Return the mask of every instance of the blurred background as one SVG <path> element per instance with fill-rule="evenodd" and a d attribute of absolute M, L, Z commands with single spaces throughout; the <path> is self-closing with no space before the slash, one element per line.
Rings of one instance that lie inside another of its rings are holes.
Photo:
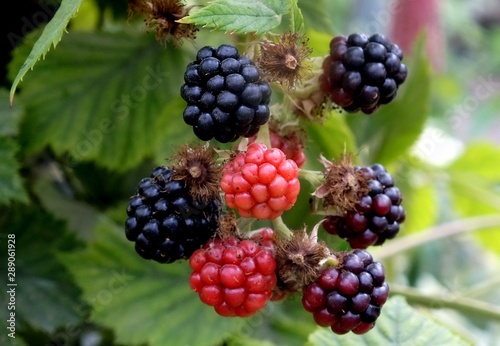
<path fill-rule="evenodd" d="M 145 29 L 142 17 L 129 15 L 127 1 L 107 0 L 84 0 L 78 10 L 58 44 L 24 76 L 18 86 L 12 108 L 9 104 L 9 90 L 34 43 L 60 6 L 57 1 L 18 0 L 0 13 L 2 25 L 0 60 L 0 252 L 2 278 L 7 277 L 6 234 L 16 234 L 16 272 L 19 284 L 16 303 L 16 340 L 0 333 L 0 345 L 305 345 L 382 344 L 380 330 L 373 330 L 374 340 L 324 334 L 301 308 L 300 297 L 281 304 L 271 304 L 261 315 L 246 321 L 218 318 L 210 308 L 203 306 L 189 288 L 187 264 L 160 265 L 141 260 L 123 234 L 126 206 L 139 180 L 165 159 L 180 144 L 196 139 L 180 119 L 184 104 L 178 92 L 185 67 L 199 47 L 235 40 L 234 36 L 203 28 L 194 42 L 187 41 L 180 47 L 157 43 L 152 30 Z M 500 2 L 496 0 L 401 0 L 298 1 L 314 57 L 327 55 L 329 41 L 334 35 L 358 32 L 385 34 L 402 48 L 411 73 L 395 103 L 370 116 L 332 113 L 324 124 L 305 124 L 307 169 L 322 169 L 316 159 L 320 153 L 337 158 L 345 148 L 359 154 L 359 164 L 384 163 L 404 193 L 404 204 L 408 217 L 395 241 L 369 251 L 386 266 L 392 295 L 404 297 L 414 313 L 423 316 L 467 345 L 500 346 L 500 184 Z M 284 215 L 285 222 L 293 229 L 314 225 L 322 217 L 309 214 L 308 195 L 313 191 L 305 181 L 295 210 Z M 399 329 L 398 318 L 388 312 L 379 323 L 385 328 Z M 347 244 L 320 231 L 320 235 L 333 249 L 347 249 Z M 6 291 L 0 290 L 0 316 L 4 322 L 8 317 Z M 143 90 L 146 76 L 158 82 L 153 89 Z M 286 15 L 277 31 L 286 31 Z M 420 345 L 410 337 L 405 345 Z M 205 0 L 187 3 L 207 5 Z M 443 345 L 459 344 L 443 340 Z"/>

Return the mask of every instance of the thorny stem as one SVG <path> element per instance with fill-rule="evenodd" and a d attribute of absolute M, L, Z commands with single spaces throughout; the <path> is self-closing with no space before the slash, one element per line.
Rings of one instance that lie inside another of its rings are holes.
<path fill-rule="evenodd" d="M 433 294 L 431 295 L 422 293 L 415 289 L 395 284 L 390 285 L 391 294 L 403 295 L 409 303 L 415 304 L 435 309 L 438 308 L 448 308 L 460 311 L 466 315 L 472 315 L 488 319 L 500 321 L 500 308 L 498 307 L 478 300 L 465 297 L 458 297 L 448 294 Z"/>
<path fill-rule="evenodd" d="M 293 233 L 283 221 L 281 217 L 275 218 L 277 219 L 272 220 L 273 227 L 275 232 L 276 232 L 279 237 L 289 240 L 292 238 Z"/>

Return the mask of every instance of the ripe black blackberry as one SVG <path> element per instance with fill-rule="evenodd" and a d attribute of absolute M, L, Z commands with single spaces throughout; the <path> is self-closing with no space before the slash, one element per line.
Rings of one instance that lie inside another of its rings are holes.
<path fill-rule="evenodd" d="M 353 248 L 365 248 L 371 245 L 380 245 L 384 243 L 386 239 L 391 239 L 395 237 L 400 229 L 400 224 L 405 221 L 406 214 L 402 204 L 402 195 L 398 187 L 395 186 L 393 178 L 386 170 L 384 166 L 380 164 L 375 164 L 371 166 L 359 167 L 354 167 L 357 171 L 362 172 L 366 180 L 366 184 L 369 189 L 367 194 L 360 197 L 356 205 L 354 210 L 345 211 L 343 215 L 327 216 L 323 224 L 324 229 L 330 234 L 334 234 L 346 239 Z"/>
<path fill-rule="evenodd" d="M 303 291 L 302 302 L 305 309 L 313 314 L 313 318 L 318 325 L 325 327 L 330 327 L 335 334 L 344 334 L 351 331 L 357 334 L 363 334 L 373 328 L 382 308 L 388 298 L 389 287 L 385 280 L 385 271 L 382 264 L 374 261 L 369 253 L 363 250 L 355 250 L 351 252 L 339 254 L 339 265 L 325 269 L 314 282 L 305 287 Z"/>
<path fill-rule="evenodd" d="M 221 204 L 220 199 L 214 198 L 209 203 L 204 203 L 192 198 L 188 188 L 183 180 L 173 180 L 175 171 L 167 166 L 162 166 L 154 169 L 149 177 L 141 180 L 137 189 L 137 194 L 131 197 L 127 209 L 128 218 L 125 223 L 125 233 L 128 240 L 135 242 L 135 248 L 138 254 L 146 259 L 152 259 L 161 263 L 170 263 L 180 259 L 187 258 L 210 239 L 218 229 Z"/>
<path fill-rule="evenodd" d="M 270 115 L 269 104 L 271 96 L 271 89 L 268 83 L 262 80 L 258 69 L 251 59 L 239 55 L 237 49 L 231 45 L 223 44 L 217 48 L 206 46 L 200 49 L 197 54 L 196 60 L 188 65 L 184 75 L 184 83 L 181 88 L 181 96 L 187 103 L 183 116 L 185 123 L 192 126 L 195 134 L 199 139 L 206 141 L 213 138 L 222 143 L 231 142 L 242 136 L 250 137 L 256 134 L 261 126 L 269 120 Z"/>
<path fill-rule="evenodd" d="M 322 91 L 329 95 L 333 102 L 348 112 L 354 112 L 361 111 L 367 114 L 371 114 L 378 109 L 380 105 L 390 103 L 396 96 L 399 85 L 405 81 L 407 74 L 407 67 L 402 63 L 403 54 L 399 46 L 390 42 L 387 38 L 380 34 L 374 34 L 370 37 L 361 33 L 354 33 L 347 37 L 343 36 L 334 37 L 330 43 L 330 53 L 323 63 L 324 72 L 320 79 L 320 87 Z"/>

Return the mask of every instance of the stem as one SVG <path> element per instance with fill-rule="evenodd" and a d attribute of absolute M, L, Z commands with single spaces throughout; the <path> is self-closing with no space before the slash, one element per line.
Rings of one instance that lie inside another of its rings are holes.
<path fill-rule="evenodd" d="M 415 304 L 435 309 L 438 308 L 447 308 L 456 310 L 462 312 L 464 315 L 469 316 L 473 315 L 478 317 L 500 321 L 500 307 L 485 303 L 485 302 L 464 297 L 455 297 L 448 295 L 432 293 L 432 296 L 422 293 L 415 289 L 395 284 L 391 284 L 390 287 L 391 294 L 397 294 L 405 297 L 409 303 Z"/>
<path fill-rule="evenodd" d="M 252 223 L 256 220 L 253 218 L 241 218 L 241 217 L 237 219 L 236 223 L 238 228 L 241 232 L 245 232 L 245 233 L 251 230 L 251 227 Z"/>
<path fill-rule="evenodd" d="M 500 215 L 496 214 L 453 221 L 433 227 L 418 233 L 409 235 L 395 240 L 379 249 L 373 250 L 372 255 L 378 259 L 387 258 L 402 253 L 408 250 L 433 241 L 467 232 L 499 226 L 500 226 Z"/>
<path fill-rule="evenodd" d="M 310 170 L 300 169 L 299 173 L 299 177 L 304 179 L 308 181 L 309 183 L 315 187 L 322 185 L 325 181 L 323 172 Z"/>
<path fill-rule="evenodd" d="M 263 143 L 265 145 L 269 148 L 271 148 L 270 134 L 269 129 L 268 123 L 267 123 L 263 125 L 262 124 L 259 131 L 255 142 L 259 143 Z"/>
<path fill-rule="evenodd" d="M 279 237 L 289 240 L 292 238 L 293 233 L 283 221 L 281 217 L 275 218 L 277 219 L 272 220 L 273 227 L 275 232 L 277 233 Z"/>

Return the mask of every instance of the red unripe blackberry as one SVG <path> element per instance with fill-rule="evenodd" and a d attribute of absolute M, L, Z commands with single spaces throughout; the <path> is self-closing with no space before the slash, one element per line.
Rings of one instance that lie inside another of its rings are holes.
<path fill-rule="evenodd" d="M 251 316 L 264 307 L 267 302 L 271 299 L 277 280 L 275 272 L 276 264 L 271 244 L 264 245 L 260 242 L 272 240 L 272 230 L 270 235 L 268 229 L 260 236 L 255 236 L 251 239 L 240 239 L 233 236 L 225 239 L 215 238 L 206 243 L 204 247 L 194 252 L 189 261 L 189 265 L 193 271 L 190 277 L 190 284 L 192 289 L 199 294 L 200 300 L 204 303 L 213 307 L 218 314 L 227 317 L 235 316 L 244 317 Z"/>
<path fill-rule="evenodd" d="M 311 312 L 316 323 L 321 326 L 330 328 L 335 334 L 344 334 L 351 331 L 357 334 L 363 334 L 373 328 L 383 306 L 388 298 L 389 288 L 385 280 L 385 274 L 384 267 L 378 262 L 374 262 L 370 254 L 363 250 L 355 250 L 351 252 L 341 254 L 338 266 L 324 269 L 316 280 L 304 288 L 302 298 L 303 307 L 309 312 Z"/>
<path fill-rule="evenodd" d="M 270 137 L 271 147 L 280 149 L 285 154 L 287 159 L 292 159 L 297 165 L 299 169 L 305 164 L 306 158 L 304 151 L 304 145 L 302 139 L 294 132 L 282 136 L 278 133 L 270 129 L 269 133 Z M 249 138 L 249 143 L 253 143 L 256 140 L 257 136 L 252 136 L 254 137 Z"/>
<path fill-rule="evenodd" d="M 256 134 L 261 126 L 269 120 L 270 113 L 268 105 L 271 97 L 271 89 L 268 83 L 262 80 L 260 72 L 251 59 L 240 55 L 234 46 L 223 44 L 217 48 L 206 46 L 200 49 L 195 60 L 187 66 L 184 76 L 184 83 L 181 87 L 181 96 L 187 103 L 183 116 L 185 123 L 192 126 L 195 134 L 199 139 L 206 141 L 213 138 L 222 143 L 232 142 L 242 136 L 250 137 Z"/>
<path fill-rule="evenodd" d="M 192 197 L 189 192 L 189 187 L 185 185 L 185 181 L 172 179 L 174 171 L 165 165 L 154 169 L 149 177 L 141 180 L 137 189 L 137 194 L 131 197 L 127 209 L 128 218 L 125 223 L 125 233 L 128 240 L 135 242 L 135 249 L 140 256 L 146 259 L 152 259 L 161 263 L 170 263 L 180 259 L 188 258 L 197 249 L 204 245 L 215 233 L 219 226 L 221 202 L 218 198 L 213 198 L 209 201 L 203 202 Z"/>
<path fill-rule="evenodd" d="M 403 53 L 397 45 L 392 43 L 383 35 L 375 34 L 369 37 L 364 34 L 354 33 L 347 37 L 343 36 L 334 37 L 330 43 L 330 53 L 323 63 L 323 73 L 320 77 L 320 87 L 322 91 L 330 96 L 331 100 L 346 111 L 351 112 L 361 111 L 367 114 L 371 114 L 378 109 L 380 105 L 390 103 L 396 96 L 398 88 L 405 80 L 407 75 L 407 67 L 402 63 Z"/>
<path fill-rule="evenodd" d="M 283 212 L 290 209 L 296 201 L 300 190 L 300 184 L 298 178 L 298 168 L 296 162 L 286 158 L 284 153 L 280 149 L 274 148 L 269 149 L 262 143 L 251 143 L 246 152 L 240 153 L 224 167 L 221 187 L 225 195 L 225 201 L 230 208 L 238 210 L 240 216 L 271 220 L 281 216 Z"/>
<path fill-rule="evenodd" d="M 328 216 L 323 223 L 323 227 L 328 233 L 337 235 L 347 240 L 352 248 L 365 248 L 371 245 L 381 245 L 388 239 L 394 238 L 398 233 L 400 229 L 400 224 L 404 221 L 406 216 L 404 208 L 401 204 L 402 200 L 402 195 L 398 187 L 394 186 L 394 181 L 392 177 L 381 164 L 376 164 L 368 167 L 357 167 L 357 171 L 362 171 L 366 177 L 369 190 L 367 194 L 360 197 L 354 211 L 347 211 L 342 215 Z"/>

